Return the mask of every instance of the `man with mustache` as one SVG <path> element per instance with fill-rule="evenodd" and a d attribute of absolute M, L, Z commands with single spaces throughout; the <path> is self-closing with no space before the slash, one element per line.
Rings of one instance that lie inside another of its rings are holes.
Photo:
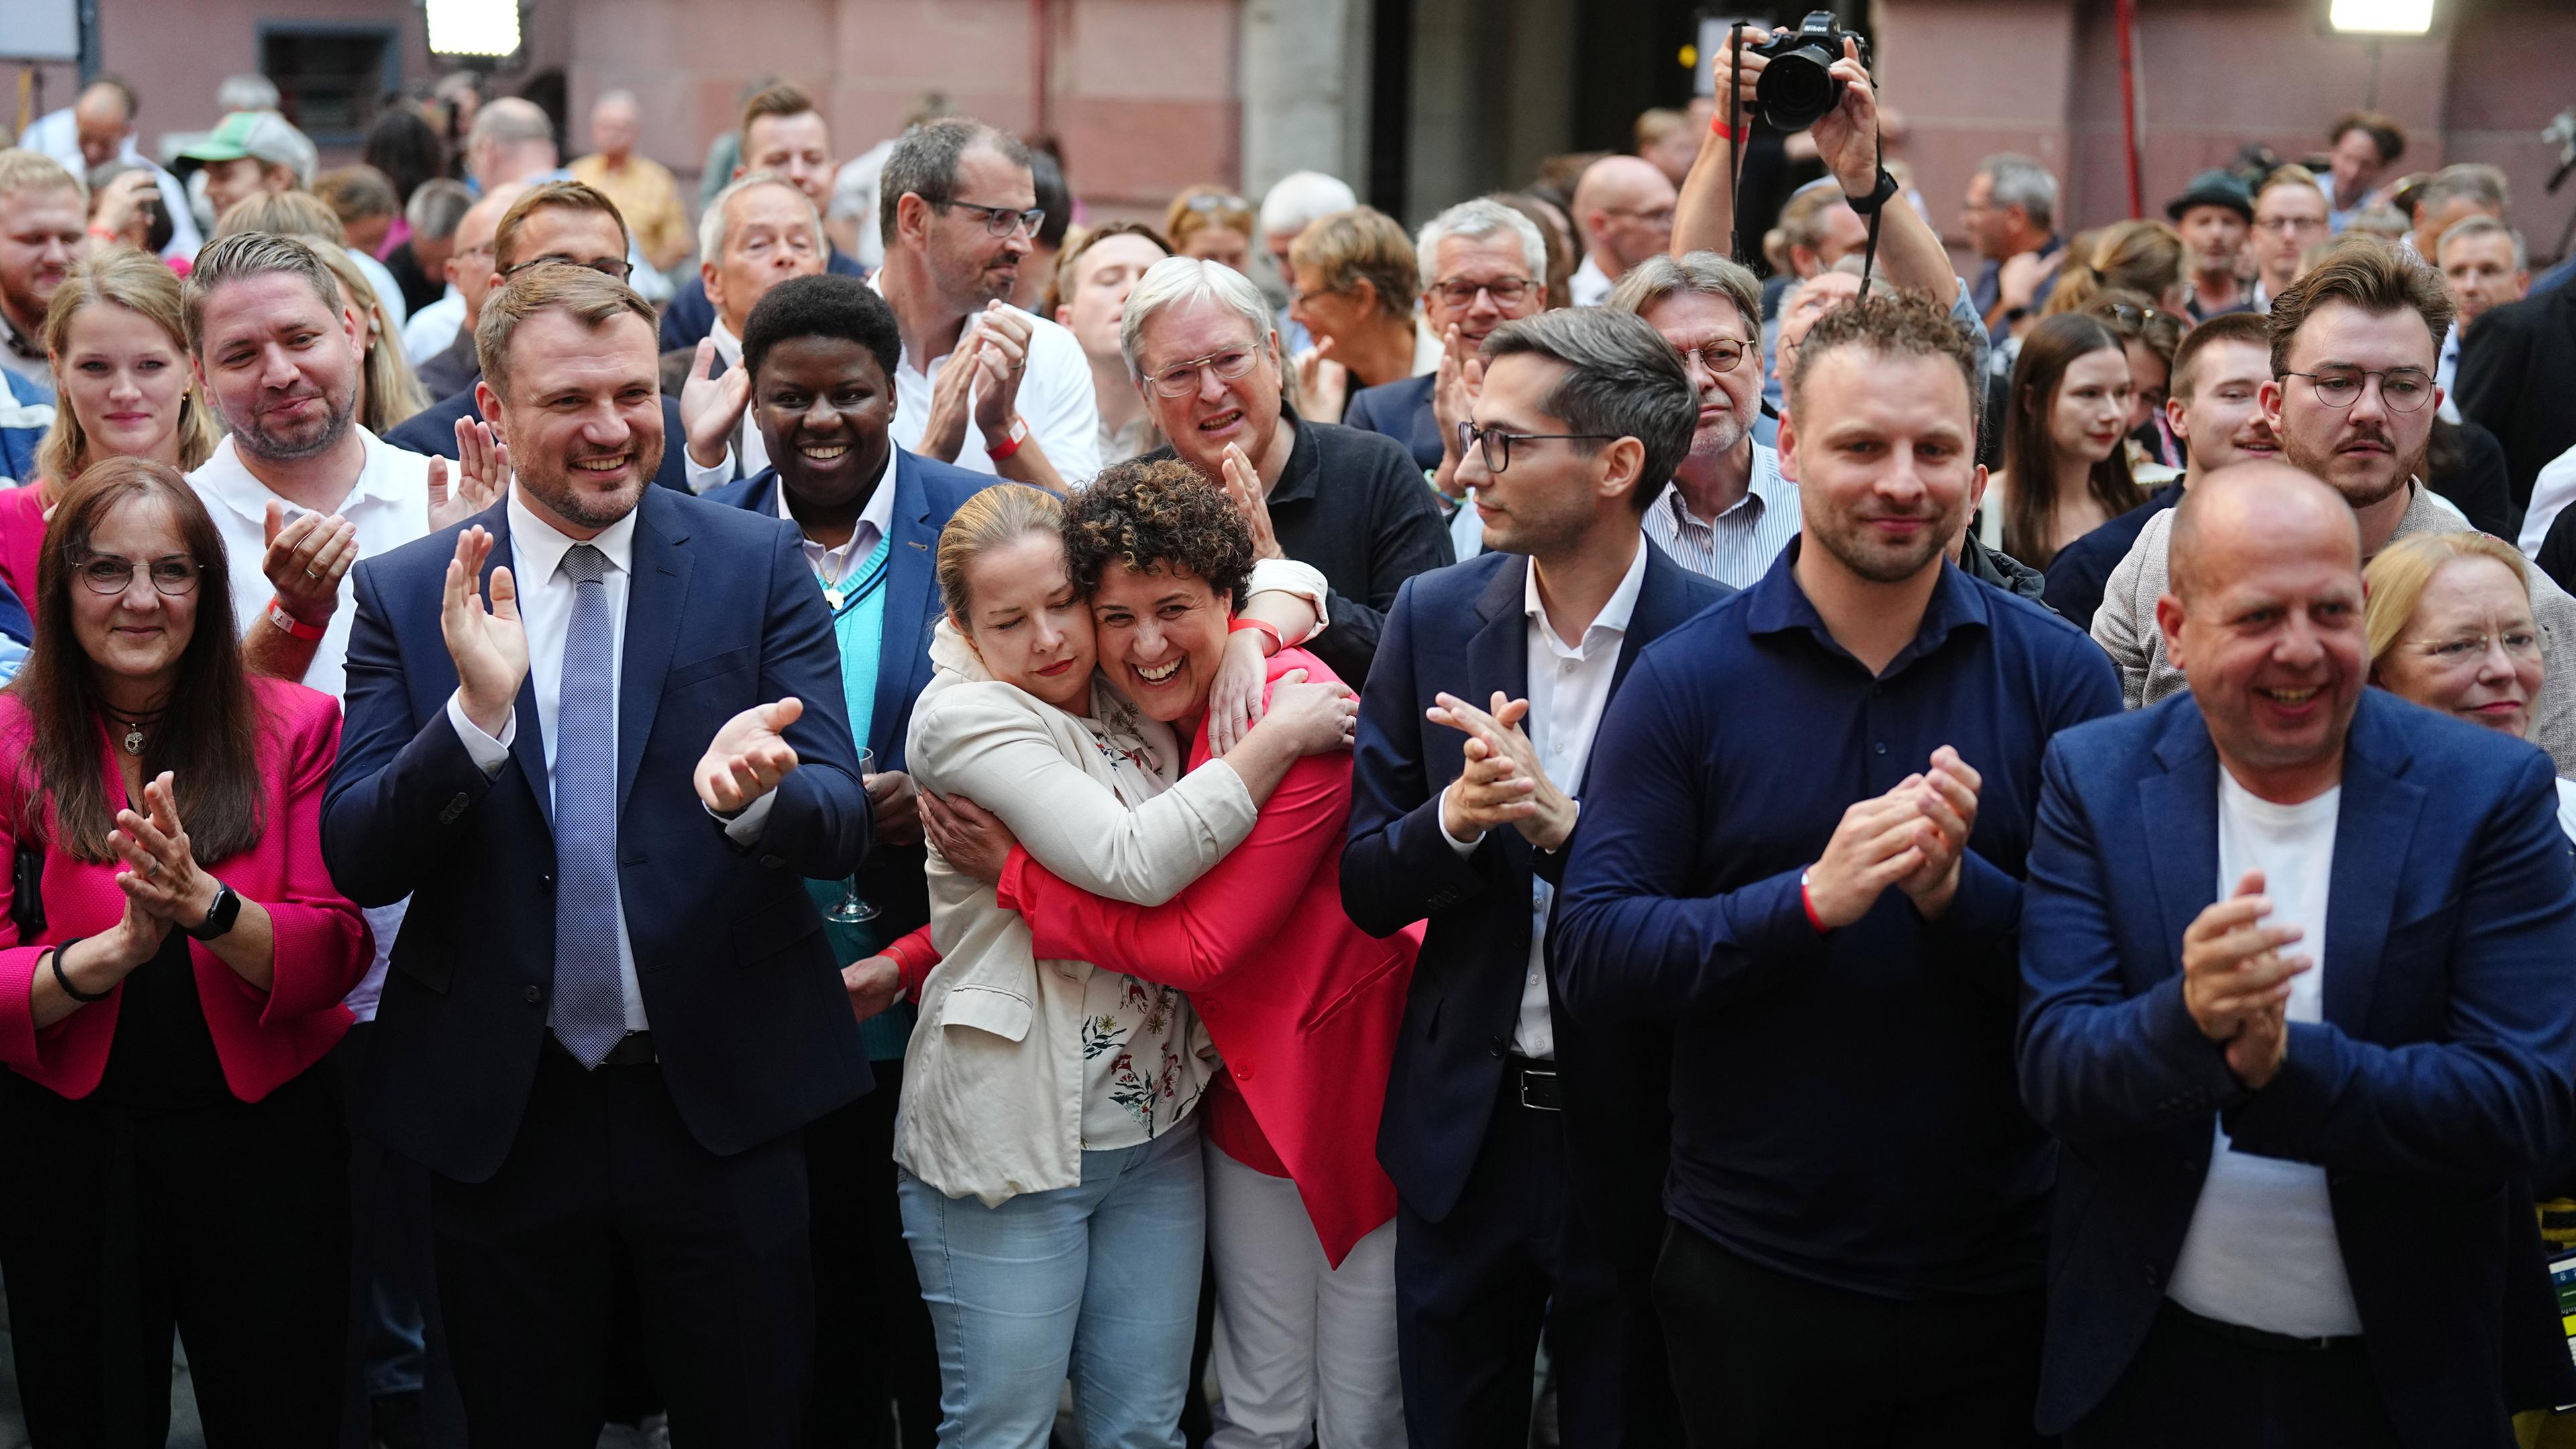
<path fill-rule="evenodd" d="M 1653 1287 L 1690 1443 L 1696 1446 L 1808 1446 L 1826 1413 L 1837 1444 L 2029 1445 L 2040 1354 L 2043 1214 L 2054 1153 L 2020 1105 L 2009 1074 L 2023 858 L 2031 839 L 2042 749 L 2055 731 L 2116 712 L 2116 683 L 2096 648 L 2045 609 L 1968 578 L 1944 559 L 1976 492 L 1974 350 L 1945 307 L 1902 293 L 1827 311 L 1800 349 L 1782 441 L 1798 458 L 1804 531 L 1758 581 L 1643 648 L 1603 716 L 1591 758 L 1617 764 L 1588 779 L 1552 926 L 1554 984 L 1567 1012 L 1589 1023 L 1668 1020 L 1673 1026 L 1668 1226 Z"/>
<path fill-rule="evenodd" d="M 2441 394 L 2434 377 L 2439 347 L 2454 311 L 2441 277 L 2420 260 L 2374 238 L 2358 236 L 2340 240 L 2317 266 L 2272 298 L 2268 319 L 2271 376 L 2260 388 L 2259 405 L 2279 443 L 2283 460 L 2324 481 L 2352 506 L 2359 520 L 2365 562 L 2393 540 L 2416 533 L 2467 530 L 2466 518 L 2424 484 L 2425 457 Z M 2173 519 L 2166 513 L 2148 520 L 2126 557 L 2111 573 L 2090 631 L 2118 666 L 2128 707 L 2150 705 L 2189 686 L 2154 622 L 2156 601 L 2169 591 L 2168 556 Z M 2532 740 L 2550 754 L 2562 773 L 2576 774 L 2576 600 L 2543 575 L 2531 580 L 2532 603 L 2549 667 L 2536 705 Z"/>
<path fill-rule="evenodd" d="M 2193 482 L 2222 466 L 2277 456 L 2280 445 L 2259 405 L 2261 386 L 2270 377 L 2268 326 L 2263 315 L 2242 311 L 2221 313 L 2193 328 L 2175 350 L 2165 411 L 2170 427 L 2189 447 L 2185 473 L 2153 494 L 2144 504 L 2101 525 L 2063 548 L 2047 569 L 2046 603 L 2080 627 L 2089 627 L 2102 602 L 2105 580 L 2125 557 L 2150 519 L 2176 505 Z"/>
<path fill-rule="evenodd" d="M 2203 478 L 2171 515 L 2171 576 L 2156 621 L 2190 694 L 2062 734 L 2047 753 L 2022 921 L 2021 1097 L 2060 1143 L 2046 1361 L 2036 1421 L 2072 1449 L 2511 1445 L 2510 1411 L 2552 1406 L 2576 1394 L 2525 1183 L 2555 1167 L 2576 1074 L 2576 896 L 2550 763 L 2523 743 L 2370 690 L 2361 552 L 2373 518 L 2297 467 L 2244 463 Z"/>
<path fill-rule="evenodd" d="M 1099 469 L 1099 419 L 1088 360 L 1071 331 L 1007 304 L 1042 223 L 1028 150 L 1015 136 L 979 121 L 948 117 L 916 126 L 896 143 L 881 174 L 879 215 L 886 263 L 873 281 L 900 321 L 904 359 L 894 378 L 899 405 L 893 430 L 896 445 L 936 460 L 1063 493 Z"/>

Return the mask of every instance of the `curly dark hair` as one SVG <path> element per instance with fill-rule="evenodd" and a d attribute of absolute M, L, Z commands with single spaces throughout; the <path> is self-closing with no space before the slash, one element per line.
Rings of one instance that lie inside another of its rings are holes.
<path fill-rule="evenodd" d="M 1174 460 L 1136 460 L 1111 465 L 1065 503 L 1065 541 L 1073 578 L 1084 594 L 1094 592 L 1105 567 L 1116 561 L 1140 572 L 1188 572 L 1206 581 L 1212 590 L 1227 595 L 1233 608 L 1241 605 L 1255 558 L 1249 529 L 1226 493 L 1188 465 Z"/>

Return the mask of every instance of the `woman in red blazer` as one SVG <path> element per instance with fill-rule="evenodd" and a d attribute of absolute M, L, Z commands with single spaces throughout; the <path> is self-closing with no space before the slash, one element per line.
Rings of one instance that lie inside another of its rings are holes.
<path fill-rule="evenodd" d="M 183 1337 L 210 1440 L 280 1446 L 328 1446 L 337 1440 L 347 1245 L 344 1145 L 329 1075 L 311 1070 L 351 1021 L 339 1003 L 371 958 L 365 919 L 331 884 L 318 852 L 319 807 L 341 727 L 335 701 L 297 685 L 247 676 L 240 661 L 221 537 L 181 474 L 164 463 L 124 457 L 93 466 L 63 491 L 40 556 L 34 651 L 0 702 L 0 757 L 9 760 L 0 823 L 14 862 L 0 935 L 0 1072 L 0 1269 L 6 1272 L 18 1379 L 33 1443 L 160 1444 L 166 1428 L 172 1327 Z"/>
<path fill-rule="evenodd" d="M 1213 1361 L 1222 1391 L 1213 1442 L 1252 1445 L 1319 1443 L 1325 1449 L 1404 1442 L 1394 1340 L 1394 1188 L 1375 1158 L 1379 1117 L 1420 932 L 1378 940 L 1352 925 L 1341 906 L 1338 871 L 1351 795 L 1348 753 L 1302 758 L 1261 808 L 1252 836 L 1173 900 L 1154 909 L 1099 898 L 1061 880 L 999 832 L 982 850 L 958 827 L 961 808 L 929 801 L 930 828 L 952 868 L 977 857 L 998 875 L 998 899 L 1027 918 L 1038 957 L 1074 959 L 1186 989 L 1226 1063 L 1205 1101 L 1210 1245 L 1222 1333 Z M 1192 768 L 1211 756 L 1205 707 L 1254 556 L 1250 531 L 1227 497 L 1182 463 L 1119 464 L 1066 504 L 1068 555 L 1093 608 L 1102 673 L 1145 713 L 1193 732 Z M 1313 655 L 1285 648 L 1269 659 L 1270 683 L 1295 669 L 1318 681 L 1334 677 Z"/>

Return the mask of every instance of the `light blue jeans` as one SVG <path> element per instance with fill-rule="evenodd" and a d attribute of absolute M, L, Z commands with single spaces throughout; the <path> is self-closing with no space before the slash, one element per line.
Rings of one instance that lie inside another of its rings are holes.
<path fill-rule="evenodd" d="M 904 1228 L 934 1327 L 942 1374 L 940 1445 L 972 1449 L 1045 1449 L 1068 1373 L 1084 1449 L 1182 1449 L 1179 1427 L 1194 1334 L 1206 1233 L 1200 1124 L 1194 1115 L 1149 1143 L 1128 1149 L 1082 1152 L 1082 1182 L 1074 1187 L 1019 1195 L 992 1209 L 970 1196 L 952 1199 L 902 1171 L 898 1190 Z"/>

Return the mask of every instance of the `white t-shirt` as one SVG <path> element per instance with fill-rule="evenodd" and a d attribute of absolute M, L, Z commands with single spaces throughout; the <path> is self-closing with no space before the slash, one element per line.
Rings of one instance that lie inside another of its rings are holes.
<path fill-rule="evenodd" d="M 2326 1171 L 2319 1166 L 2235 1151 L 2223 1127 L 2213 1120 L 2213 1157 L 2167 1292 L 2178 1304 L 2206 1317 L 2300 1337 L 2350 1336 L 2362 1332 L 2333 1221 Z M 2219 898 L 2231 897 L 2245 871 L 2260 870 L 2274 909 L 2265 924 L 2298 926 L 2303 935 L 2283 950 L 2307 957 L 2315 964 L 2294 979 L 2286 1013 L 2290 1022 L 2320 1023 L 2327 961 L 2324 948 L 2341 786 L 2296 805 L 2278 805 L 2252 795 L 2222 768 L 2219 791 Z"/>
<path fill-rule="evenodd" d="M 1099 415 L 1088 358 L 1068 328 L 1023 312 L 1033 325 L 1028 357 L 1017 394 L 1017 411 L 1067 486 L 1085 485 L 1100 470 Z M 897 446 L 918 453 L 930 415 L 934 382 L 954 353 L 930 359 L 926 367 L 906 351 L 896 372 L 897 410 L 890 432 Z M 970 408 L 954 465 L 971 471 L 998 474 Z M 869 284 L 882 290 L 882 273 Z"/>
<path fill-rule="evenodd" d="M 308 511 L 279 498 L 247 470 L 228 435 L 187 479 L 203 501 L 225 544 L 236 628 L 245 638 L 264 613 L 274 590 L 260 566 L 265 550 L 265 507 L 272 500 L 283 504 L 287 523 Z M 362 427 L 354 428 L 365 445 L 365 466 L 337 511 L 356 527 L 360 560 L 376 557 L 428 534 L 427 457 L 391 446 Z M 344 662 L 355 611 L 350 585 L 344 576 L 340 601 L 300 683 L 338 698 L 344 695 Z M 367 974 L 343 1001 L 362 1022 L 374 1019 L 391 951 L 408 901 L 366 910 L 376 949 Z"/>

